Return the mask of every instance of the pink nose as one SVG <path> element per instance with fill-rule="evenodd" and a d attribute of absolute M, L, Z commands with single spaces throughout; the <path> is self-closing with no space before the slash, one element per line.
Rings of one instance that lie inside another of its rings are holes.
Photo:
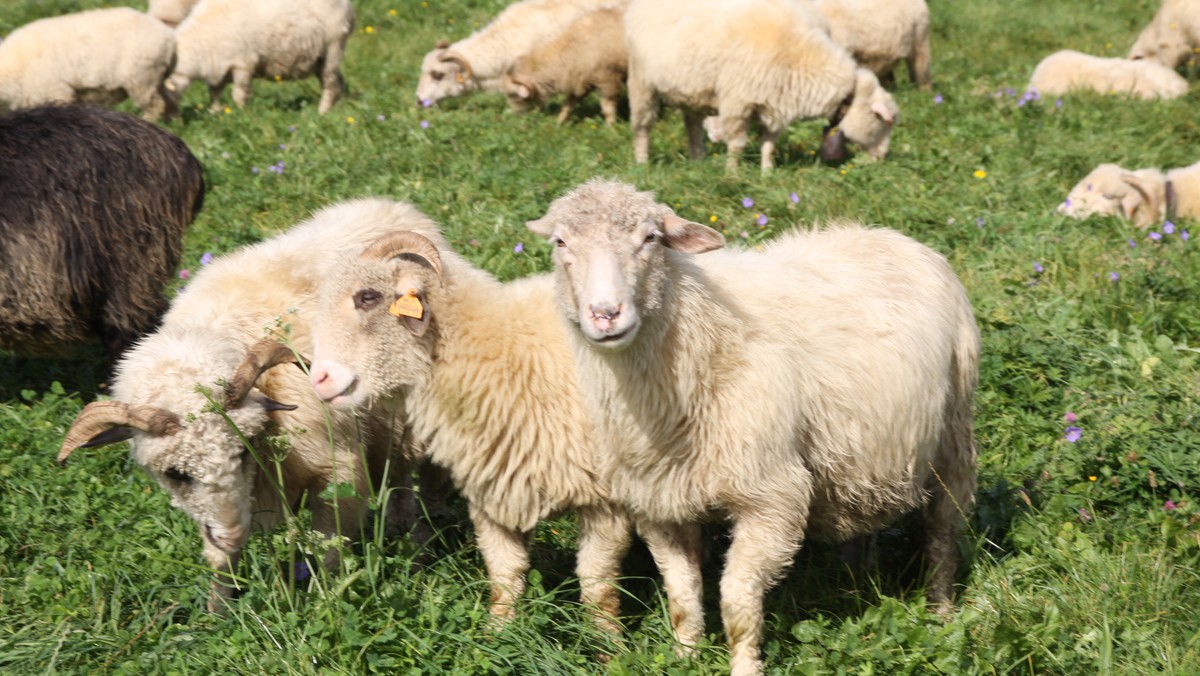
<path fill-rule="evenodd" d="M 621 311 L 620 307 L 615 307 L 607 305 L 590 305 L 588 307 L 590 318 L 597 328 L 603 331 L 609 330 L 612 326 L 614 320 L 619 316 Z"/>
<path fill-rule="evenodd" d="M 334 381 L 329 368 L 314 362 L 311 366 L 310 377 L 310 381 L 316 393 L 321 399 L 326 400 L 338 394 L 339 393 L 331 390 L 335 388 Z"/>

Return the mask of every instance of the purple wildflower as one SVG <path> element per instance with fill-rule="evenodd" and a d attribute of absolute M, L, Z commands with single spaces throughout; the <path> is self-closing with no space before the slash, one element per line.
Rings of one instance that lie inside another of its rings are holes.
<path fill-rule="evenodd" d="M 1175 225 L 1170 221 L 1165 221 L 1162 228 L 1164 234 L 1173 234 L 1175 231 Z"/>
<path fill-rule="evenodd" d="M 279 144 L 279 149 L 282 150 L 286 150 L 287 148 L 286 144 L 281 144 L 283 143 Z"/>
<path fill-rule="evenodd" d="M 306 561 L 300 560 L 295 563 L 294 568 L 294 578 L 298 583 L 308 579 L 311 575 L 311 571 Z"/>
<path fill-rule="evenodd" d="M 1074 443 L 1080 440 L 1082 432 L 1081 428 L 1074 426 L 1070 426 L 1066 428 L 1064 437 L 1067 442 Z"/>
<path fill-rule="evenodd" d="M 422 98 L 420 101 L 421 106 L 425 108 L 429 108 L 433 105 L 433 101 L 428 98 Z"/>
<path fill-rule="evenodd" d="M 768 221 L 768 217 L 764 214 L 761 213 L 757 215 L 756 222 L 759 226 L 763 226 L 767 225 Z"/>
<path fill-rule="evenodd" d="M 943 103 L 944 102 L 944 98 L 940 93 L 936 95 L 935 95 L 933 99 L 933 101 L 935 105 L 939 105 Z"/>
<path fill-rule="evenodd" d="M 383 122 L 387 119 L 386 118 L 383 114 L 378 114 L 376 120 L 377 118 L 377 121 Z"/>
<path fill-rule="evenodd" d="M 984 217 L 980 216 L 975 218 L 975 223 L 977 227 L 981 228 L 985 225 L 985 221 Z"/>
<path fill-rule="evenodd" d="M 518 242 L 513 249 L 513 253 L 519 254 L 524 251 L 524 247 L 522 242 Z"/>
<path fill-rule="evenodd" d="M 1127 240 L 1128 246 L 1131 248 L 1136 248 L 1137 245 L 1135 241 L 1131 238 Z"/>
<path fill-rule="evenodd" d="M 202 266 L 206 266 L 210 264 L 213 260 L 213 256 L 211 252 L 205 252 L 201 257 L 199 261 Z"/>
<path fill-rule="evenodd" d="M 1079 520 L 1083 523 L 1089 523 L 1092 521 L 1092 517 L 1089 511 L 1085 508 L 1079 508 L 1078 510 Z"/>
<path fill-rule="evenodd" d="M 180 270 L 179 274 L 179 278 L 185 280 L 190 277 L 190 272 L 187 268 Z"/>
<path fill-rule="evenodd" d="M 1018 108 L 1019 107 L 1023 107 L 1028 103 L 1028 99 L 1024 98 L 1021 98 L 1017 103 Z"/>
<path fill-rule="evenodd" d="M 1073 423 L 1077 421 L 1077 415 L 1071 411 L 1067 411 L 1063 417 L 1064 422 Z"/>
<path fill-rule="evenodd" d="M 1010 87 L 1009 88 L 1005 88 L 1005 94 L 1009 96 L 1016 96 L 1016 90 Z"/>
<path fill-rule="evenodd" d="M 421 120 L 420 123 L 420 127 L 423 129 L 428 129 L 430 125 L 429 121 L 427 120 Z"/>
<path fill-rule="evenodd" d="M 1063 206 L 1068 207 L 1068 208 L 1072 206 L 1072 200 L 1068 197 L 1064 199 Z"/>
<path fill-rule="evenodd" d="M 1044 272 L 1044 267 L 1038 262 L 1036 261 L 1033 263 L 1033 267 L 1035 274 L 1039 274 Z"/>
<path fill-rule="evenodd" d="M 1152 241 L 1158 241 L 1162 239 L 1162 234 L 1156 231 L 1151 231 L 1148 236 Z"/>
<path fill-rule="evenodd" d="M 796 192 L 792 192 L 791 194 L 790 192 L 789 199 L 790 199 L 792 203 L 797 204 L 799 203 L 800 199 Z"/>
<path fill-rule="evenodd" d="M 251 168 L 251 173 L 256 175 L 260 173 L 259 167 L 253 166 Z"/>
<path fill-rule="evenodd" d="M 742 206 L 748 209 L 753 207 L 755 203 L 753 199 L 749 197 L 745 197 L 742 201 Z"/>
<path fill-rule="evenodd" d="M 1064 105 L 1062 99 L 1056 99 L 1055 104 L 1056 108 L 1060 108 Z"/>
<path fill-rule="evenodd" d="M 1109 273 L 1109 279 L 1114 282 L 1119 280 L 1121 275 L 1117 272 L 1114 271 Z"/>
<path fill-rule="evenodd" d="M 1172 500 L 1167 499 L 1164 503 L 1162 508 L 1166 511 L 1173 511 L 1177 508 L 1177 504 Z"/>
<path fill-rule="evenodd" d="M 1190 239 L 1190 235 L 1188 231 L 1184 230 L 1181 234 L 1181 239 L 1186 242 Z"/>
<path fill-rule="evenodd" d="M 294 125 L 289 125 L 288 130 L 291 133 L 296 133 L 297 129 L 298 128 Z"/>

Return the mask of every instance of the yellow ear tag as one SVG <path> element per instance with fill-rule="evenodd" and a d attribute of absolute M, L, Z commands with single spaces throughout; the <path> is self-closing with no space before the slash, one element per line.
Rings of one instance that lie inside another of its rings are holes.
<path fill-rule="evenodd" d="M 416 289 L 410 288 L 405 295 L 399 297 L 389 308 L 389 312 L 393 315 L 397 317 L 405 316 L 417 319 L 421 319 L 424 313 L 424 309 L 422 304 L 417 295 Z"/>
<path fill-rule="evenodd" d="M 461 72 L 456 72 L 455 77 L 457 84 L 465 84 L 465 74 Z"/>

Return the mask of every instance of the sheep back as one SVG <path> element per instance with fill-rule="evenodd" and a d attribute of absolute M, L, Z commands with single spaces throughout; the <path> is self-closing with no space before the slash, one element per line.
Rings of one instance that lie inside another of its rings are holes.
<path fill-rule="evenodd" d="M 1101 94 L 1124 94 L 1143 99 L 1173 99 L 1186 95 L 1188 91 L 1188 82 L 1170 68 L 1149 60 L 1134 61 L 1125 59 L 1096 57 L 1071 50 L 1063 50 L 1048 56 L 1039 63 L 1031 77 L 1029 88 L 1045 95 L 1065 95 L 1077 90 L 1091 90 Z"/>

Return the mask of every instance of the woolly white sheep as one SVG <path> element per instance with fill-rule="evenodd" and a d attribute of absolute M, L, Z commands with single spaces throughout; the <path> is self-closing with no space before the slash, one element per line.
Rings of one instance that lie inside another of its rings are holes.
<path fill-rule="evenodd" d="M 173 116 L 177 111 L 164 86 L 164 78 L 170 73 L 175 57 L 176 41 L 171 29 L 155 19 L 130 8 L 107 8 L 41 19 L 15 30 L 0 43 L 0 112 L 50 103 L 88 102 L 112 104 L 130 97 L 141 110 L 144 118 L 152 121 Z"/>
<path fill-rule="evenodd" d="M 847 225 L 785 235 L 758 251 L 720 252 L 690 257 L 723 246 L 720 233 L 684 219 L 628 185 L 594 179 L 552 203 L 547 214 L 528 228 L 553 240 L 558 299 L 574 343 L 582 384 L 597 418 L 599 450 L 615 499 L 631 511 L 640 532 L 668 525 L 691 529 L 713 509 L 732 518 L 732 539 L 720 585 L 721 607 L 734 675 L 758 672 L 763 593 L 782 574 L 807 535 L 842 540 L 870 532 L 917 508 L 924 508 L 930 576 L 929 600 L 948 612 L 957 557 L 955 540 L 973 503 L 976 461 L 972 431 L 972 397 L 977 378 L 979 337 L 966 293 L 943 256 L 894 231 Z M 680 640 L 689 643 L 702 633 L 698 552 L 678 547 L 693 583 L 674 585 L 671 614 Z"/>
<path fill-rule="evenodd" d="M 816 0 L 816 6 L 829 22 L 831 38 L 851 53 L 859 65 L 872 71 L 883 81 L 891 79 L 893 71 L 900 60 L 905 60 L 911 82 L 927 91 L 931 89 L 930 66 L 930 12 L 924 0 Z"/>
<path fill-rule="evenodd" d="M 342 95 L 344 87 L 341 65 L 347 40 L 354 27 L 355 12 L 348 0 L 201 0 L 177 29 L 178 63 L 167 85 L 180 96 L 193 80 L 202 80 L 208 85 L 214 113 L 220 110 L 219 98 L 226 84 L 232 81 L 234 102 L 240 107 L 248 102 L 252 78 L 298 79 L 316 75 L 322 83 L 322 94 L 318 109 L 321 114 L 327 113 Z"/>
<path fill-rule="evenodd" d="M 199 0 L 149 0 L 147 14 L 161 21 L 168 26 L 173 27 L 178 26 Z"/>
<path fill-rule="evenodd" d="M 525 576 L 530 566 L 527 542 L 537 522 L 558 512 L 576 509 L 581 519 L 577 568 L 584 600 L 604 626 L 619 613 L 619 596 L 610 583 L 618 576 L 621 559 L 629 544 L 630 526 L 625 514 L 608 503 L 606 486 L 596 472 L 592 422 L 586 414 L 574 361 L 564 328 L 557 317 L 553 281 L 548 274 L 502 283 L 450 251 L 443 237 L 425 228 L 417 232 L 398 232 L 373 244 L 355 260 L 344 261 L 320 289 L 320 309 L 313 327 L 316 350 L 310 376 L 317 395 L 339 408 L 376 401 L 384 408 L 404 407 L 408 425 L 433 462 L 447 468 L 460 492 L 466 497 L 491 585 L 491 613 L 500 620 L 510 618 L 525 587 Z"/>
<path fill-rule="evenodd" d="M 1172 69 L 1150 60 L 1131 61 L 1126 59 L 1097 57 L 1070 50 L 1063 50 L 1050 55 L 1040 62 L 1033 72 L 1028 88 L 1043 95 L 1059 96 L 1080 90 L 1090 90 L 1103 94 L 1125 94 L 1142 99 L 1174 99 L 1185 95 L 1188 90 L 1188 82 Z"/>
<path fill-rule="evenodd" d="M 650 130 L 657 116 L 657 98 L 683 109 L 692 159 L 704 157 L 702 113 L 717 110 L 721 135 L 728 145 L 728 167 L 735 168 L 747 141 L 747 127 L 756 116 L 761 126 L 763 171 L 772 169 L 775 142 L 781 132 L 794 120 L 828 116 L 848 140 L 860 144 L 872 158 L 881 159 L 887 154 L 892 125 L 899 113 L 894 101 L 870 71 L 856 67 L 850 55 L 829 38 L 825 20 L 810 3 L 787 0 L 747 0 L 733 4 L 719 0 L 632 0 L 624 18 L 630 62 L 628 85 L 636 162 L 648 162 Z"/>
<path fill-rule="evenodd" d="M 1058 208 L 1057 212 L 1079 219 L 1085 219 L 1093 215 L 1117 215 L 1130 220 L 1139 227 L 1146 227 L 1179 217 L 1200 219 L 1200 162 L 1190 166 L 1165 171 L 1155 168 L 1127 170 L 1115 164 L 1101 164 L 1077 184 Z"/>
<path fill-rule="evenodd" d="M 1164 0 L 1159 10 L 1153 19 L 1141 33 L 1129 52 L 1129 58 L 1136 60 L 1143 59 L 1152 60 L 1171 68 L 1177 67 L 1184 62 L 1194 53 L 1200 53 L 1200 0 Z"/>
<path fill-rule="evenodd" d="M 507 94 L 510 105 L 520 113 L 558 93 L 566 93 L 566 98 L 558 119 L 559 124 L 566 122 L 576 102 L 596 88 L 599 92 L 601 110 L 607 124 L 616 122 L 618 99 L 628 72 L 628 59 L 622 22 L 624 5 L 615 5 L 582 14 L 557 37 L 522 56 L 502 79 L 501 89 Z"/>
<path fill-rule="evenodd" d="M 329 537 L 356 534 L 365 515 L 371 480 L 379 481 L 390 450 L 394 469 L 408 469 L 413 453 L 397 442 L 390 417 L 325 410 L 299 367 L 282 362 L 295 361 L 293 350 L 310 351 L 308 324 L 316 304 L 315 289 L 341 254 L 358 250 L 380 235 L 398 228 L 425 228 L 430 222 L 410 205 L 375 199 L 354 201 L 322 209 L 306 222 L 274 238 L 217 259 L 196 273 L 174 301 L 159 330 L 143 340 L 118 364 L 112 400 L 90 403 L 74 422 L 63 443 L 60 462 L 78 447 L 104 445 L 132 437 L 132 456 L 171 495 L 173 505 L 195 519 L 203 540 L 203 555 L 217 573 L 208 607 L 219 612 L 232 592 L 224 575 L 233 571 L 253 526 L 269 530 L 306 497 L 315 530 Z M 329 499 L 320 495 L 328 485 L 351 484 L 357 494 Z M 212 411 L 210 396 L 227 409 L 227 414 Z M 336 548 L 325 557 L 326 566 L 337 565 Z M 251 441 L 248 451 L 238 432 Z M 286 336 L 290 347 L 275 341 Z"/>

